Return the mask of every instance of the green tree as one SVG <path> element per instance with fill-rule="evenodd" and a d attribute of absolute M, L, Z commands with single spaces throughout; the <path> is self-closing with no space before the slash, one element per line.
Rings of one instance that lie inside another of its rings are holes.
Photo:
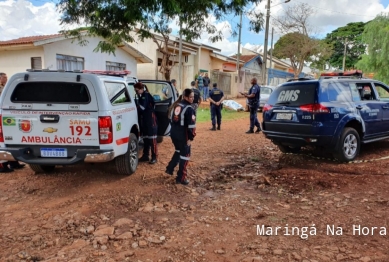
<path fill-rule="evenodd" d="M 166 79 L 170 80 L 171 65 L 174 64 L 170 59 L 171 54 L 168 49 L 170 29 L 169 24 L 176 19 L 181 26 L 180 33 L 186 41 L 191 41 L 200 37 L 201 33 L 205 31 L 211 35 L 210 39 L 212 42 L 223 39 L 222 32 L 208 19 L 212 14 L 217 20 L 228 14 L 238 15 L 243 11 L 244 7 L 250 4 L 259 4 L 261 0 L 168 0 L 152 0 L 148 1 L 132 0 L 60 0 L 57 6 L 62 15 L 61 20 L 61 24 L 65 26 L 83 24 L 87 26 L 86 28 L 79 28 L 72 30 L 64 30 L 65 35 L 71 36 L 75 36 L 79 39 L 81 44 L 86 44 L 83 39 L 83 32 L 87 31 L 87 35 L 96 35 L 105 38 L 96 46 L 95 51 L 108 52 L 112 53 L 117 45 L 121 45 L 124 42 L 132 42 L 135 40 L 132 32 L 136 31 L 138 36 L 141 40 L 145 38 L 152 38 L 154 42 L 158 44 L 158 49 L 163 55 L 161 67 Z M 250 25 L 251 28 L 258 31 L 262 29 L 263 19 L 263 14 L 252 14 L 252 19 Z M 156 37 L 156 34 L 163 37 Z"/>
<path fill-rule="evenodd" d="M 308 60 L 310 63 L 311 61 L 310 68 L 316 71 L 323 71 L 328 64 L 329 60 L 333 53 L 333 48 L 332 44 L 328 43 L 324 40 L 319 40 L 318 51 L 315 55 L 310 57 Z"/>
<path fill-rule="evenodd" d="M 342 68 L 343 64 L 344 54 L 346 54 L 345 61 L 345 68 L 348 69 L 352 68 L 353 70 L 356 66 L 356 63 L 361 59 L 361 55 L 364 54 L 366 47 L 362 40 L 362 34 L 365 27 L 365 23 L 361 22 L 354 23 L 350 23 L 343 27 L 338 28 L 327 35 L 324 40 L 329 44 L 333 46 L 333 53 L 329 59 L 329 64 L 333 67 Z"/>
<path fill-rule="evenodd" d="M 303 68 L 305 63 L 308 61 L 314 56 L 319 54 L 320 41 L 310 36 L 312 30 L 309 24 L 309 19 L 314 13 L 313 9 L 308 4 L 302 3 L 291 6 L 288 8 L 283 16 L 276 18 L 275 25 L 282 31 L 280 32 L 285 34 L 275 43 L 273 55 L 279 58 L 289 58 L 294 72 L 294 77 L 297 79 Z"/>
<path fill-rule="evenodd" d="M 381 14 L 371 21 L 366 24 L 364 31 L 362 34 L 362 41 L 366 44 L 367 48 L 367 53 L 362 55 L 362 59 L 357 63 L 358 68 L 359 68 L 366 72 L 374 72 L 374 78 L 378 79 L 386 83 L 389 83 L 389 61 L 388 57 L 389 53 L 389 18 L 388 14 Z"/>

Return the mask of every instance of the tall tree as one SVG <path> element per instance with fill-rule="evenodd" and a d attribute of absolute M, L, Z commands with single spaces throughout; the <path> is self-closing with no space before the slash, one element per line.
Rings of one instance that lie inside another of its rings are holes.
<path fill-rule="evenodd" d="M 289 58 L 291 62 L 291 65 L 294 71 L 294 76 L 296 79 L 304 67 L 304 63 L 309 60 L 311 56 L 317 55 L 319 52 L 320 41 L 310 36 L 313 30 L 309 23 L 309 19 L 314 13 L 313 9 L 308 4 L 303 3 L 289 6 L 284 15 L 275 19 L 275 24 L 281 32 L 286 34 L 278 40 L 274 47 L 274 55 L 279 58 Z"/>
<path fill-rule="evenodd" d="M 361 59 L 361 55 L 364 54 L 366 47 L 362 40 L 362 34 L 364 30 L 365 24 L 364 22 L 358 22 L 354 23 L 350 23 L 343 27 L 338 28 L 327 35 L 324 40 L 329 44 L 333 46 L 333 53 L 329 60 L 330 65 L 333 67 L 343 68 L 343 60 L 345 57 L 345 69 L 351 69 L 355 68 L 357 62 Z"/>
<path fill-rule="evenodd" d="M 389 52 L 389 14 L 381 14 L 371 21 L 366 24 L 364 31 L 362 34 L 362 41 L 366 44 L 367 48 L 367 53 L 362 55 L 362 59 L 357 63 L 357 66 L 366 72 L 374 72 L 374 78 L 382 81 L 389 84 L 389 58 L 388 60 Z"/>
<path fill-rule="evenodd" d="M 61 24 L 65 26 L 77 24 L 84 24 L 88 27 L 62 31 L 67 35 L 78 37 L 81 42 L 83 41 L 81 31 L 86 29 L 90 35 L 97 35 L 103 37 L 105 41 L 100 41 L 94 51 L 110 52 L 114 52 L 116 46 L 121 44 L 125 41 L 132 42 L 135 40 L 131 32 L 136 31 L 140 39 L 151 38 L 157 43 L 158 49 L 162 54 L 163 67 L 165 79 L 169 80 L 171 69 L 170 54 L 167 47 L 170 33 L 169 24 L 175 20 L 184 25 L 181 29 L 181 33 L 184 39 L 188 41 L 199 38 L 201 34 L 205 31 L 211 35 L 210 40 L 214 42 L 222 39 L 222 32 L 208 19 L 212 14 L 217 20 L 225 15 L 230 14 L 238 15 L 242 12 L 244 7 L 250 4 L 258 4 L 262 0 L 168 0 L 164 1 L 158 0 L 143 1 L 137 0 L 60 0 L 57 6 L 62 15 L 61 20 Z M 251 25 L 254 31 L 262 29 L 263 19 L 263 14 L 254 14 Z M 155 38 L 155 34 L 162 35 L 162 41 Z"/>

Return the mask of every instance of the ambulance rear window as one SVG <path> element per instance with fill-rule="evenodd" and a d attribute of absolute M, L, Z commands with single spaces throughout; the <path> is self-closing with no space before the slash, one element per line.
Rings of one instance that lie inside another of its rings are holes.
<path fill-rule="evenodd" d="M 24 82 L 18 84 L 15 88 L 11 96 L 11 101 L 15 103 L 63 103 L 71 104 L 75 103 L 80 104 L 88 104 L 90 101 L 90 97 L 87 86 L 81 83 L 59 82 Z"/>

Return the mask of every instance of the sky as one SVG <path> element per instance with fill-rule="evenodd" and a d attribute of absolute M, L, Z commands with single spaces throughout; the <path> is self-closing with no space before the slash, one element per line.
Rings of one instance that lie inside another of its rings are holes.
<path fill-rule="evenodd" d="M 313 9 L 314 15 L 310 17 L 309 23 L 314 29 L 315 37 L 322 38 L 328 33 L 351 22 L 366 22 L 372 20 L 379 14 L 383 12 L 389 13 L 389 0 L 315 0 L 291 0 L 287 3 L 283 0 L 272 0 L 270 6 L 270 11 L 268 45 L 270 49 L 271 41 L 271 32 L 273 27 L 274 29 L 273 45 L 280 37 L 276 27 L 272 26 L 272 21 L 276 17 L 282 16 L 284 10 L 291 6 L 306 3 Z M 57 0 L 0 0 L 0 41 L 15 39 L 21 37 L 52 34 L 58 33 L 58 31 L 64 29 L 59 23 L 60 14 L 56 10 L 55 4 Z M 201 38 L 195 41 L 220 49 L 222 54 L 227 55 L 231 55 L 237 53 L 238 45 L 238 36 L 232 36 L 231 32 L 231 28 L 237 28 L 239 23 L 239 17 L 230 16 L 224 21 L 217 21 L 211 17 L 210 19 L 219 29 L 223 31 L 224 38 L 221 42 L 211 43 L 207 34 L 203 33 Z M 244 14 L 242 22 L 241 47 L 262 51 L 264 40 L 264 30 L 257 34 L 248 30 L 249 26 L 249 21 Z M 267 1 L 263 0 L 258 6 L 250 7 L 260 10 L 264 13 L 267 12 L 265 8 Z M 178 31 L 177 25 L 173 23 L 171 26 L 173 30 L 173 34 Z"/>

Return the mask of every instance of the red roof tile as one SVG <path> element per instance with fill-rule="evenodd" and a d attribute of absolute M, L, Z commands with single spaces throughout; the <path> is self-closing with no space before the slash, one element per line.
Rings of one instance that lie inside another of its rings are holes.
<path fill-rule="evenodd" d="M 46 40 L 59 37 L 63 35 L 61 34 L 55 34 L 51 35 L 45 35 L 35 36 L 23 37 L 15 39 L 3 41 L 0 41 L 0 46 L 13 45 L 14 45 L 33 44 L 34 42 L 39 41 Z"/>

